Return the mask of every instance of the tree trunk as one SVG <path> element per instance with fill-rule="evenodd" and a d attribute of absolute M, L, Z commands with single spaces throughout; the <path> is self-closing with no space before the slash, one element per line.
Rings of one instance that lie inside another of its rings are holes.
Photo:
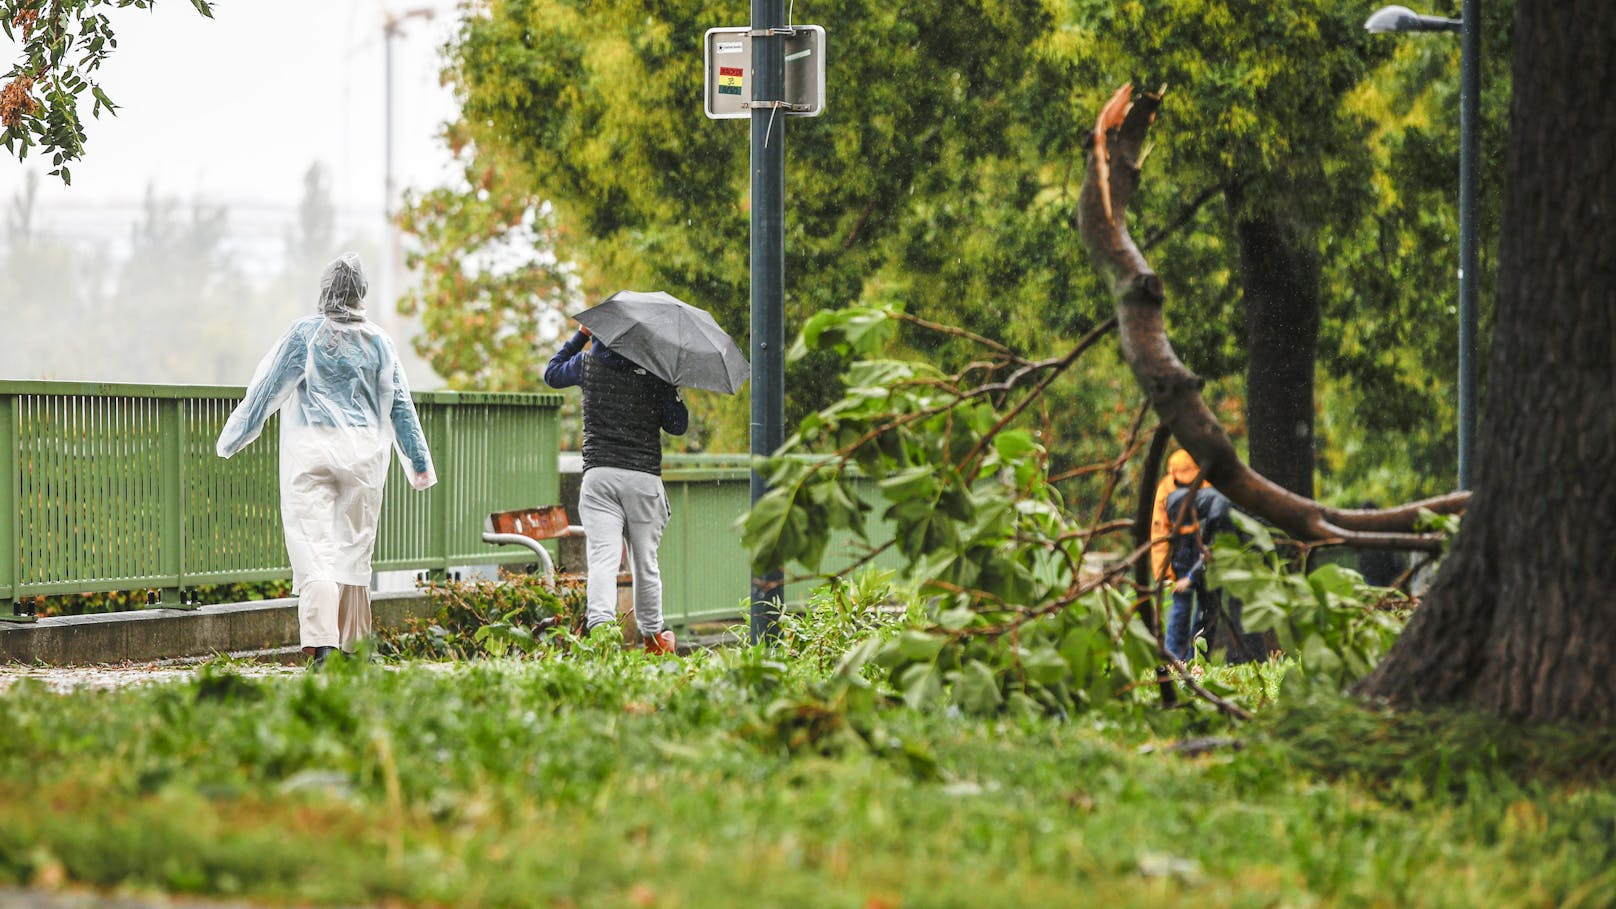
<path fill-rule="evenodd" d="M 1247 346 L 1246 413 L 1250 467 L 1284 488 L 1306 498 L 1313 495 L 1314 451 L 1314 372 L 1320 313 L 1320 265 L 1311 232 L 1291 224 L 1273 211 L 1245 211 L 1232 191 L 1229 208 L 1236 212 L 1235 233 L 1239 247 L 1245 311 L 1245 334 Z"/>
<path fill-rule="evenodd" d="M 1519 0 L 1516 9 L 1511 113 L 1495 329 L 1485 410 L 1478 436 L 1476 491 L 1456 544 L 1434 587 L 1391 652 L 1360 689 L 1403 705 L 1469 704 L 1514 720 L 1616 723 L 1616 154 L 1616 42 L 1616 5 L 1604 0 Z"/>

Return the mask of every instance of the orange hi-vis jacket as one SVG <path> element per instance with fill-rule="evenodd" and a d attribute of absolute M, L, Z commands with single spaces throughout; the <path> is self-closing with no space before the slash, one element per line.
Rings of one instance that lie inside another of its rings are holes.
<path fill-rule="evenodd" d="M 1199 472 L 1199 467 L 1188 453 L 1180 449 L 1174 451 L 1168 459 L 1168 471 L 1158 484 L 1155 493 L 1151 527 L 1151 554 L 1152 576 L 1157 581 L 1176 580 L 1170 563 L 1171 539 L 1174 530 L 1172 517 L 1168 515 L 1166 506 L 1167 498 L 1177 488 L 1191 484 Z M 1195 532 L 1193 509 L 1190 515 L 1192 523 L 1178 529 L 1183 533 Z M 1200 486 L 1204 488 L 1210 485 L 1203 480 Z"/>

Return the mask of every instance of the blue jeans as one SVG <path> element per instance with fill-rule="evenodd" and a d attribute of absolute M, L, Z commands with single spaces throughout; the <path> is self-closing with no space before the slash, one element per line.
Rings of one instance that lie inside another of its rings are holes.
<path fill-rule="evenodd" d="M 1193 636 L 1206 631 L 1216 616 L 1218 606 L 1216 596 L 1201 583 L 1197 583 L 1184 593 L 1173 592 L 1173 604 L 1167 621 L 1165 646 L 1169 654 L 1181 661 L 1187 661 L 1194 656 Z"/>

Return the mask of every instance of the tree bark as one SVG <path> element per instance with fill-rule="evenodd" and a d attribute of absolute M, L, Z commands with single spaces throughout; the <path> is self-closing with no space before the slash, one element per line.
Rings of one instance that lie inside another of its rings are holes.
<path fill-rule="evenodd" d="M 1604 0 L 1518 0 L 1514 37 L 1513 84 L 1495 327 L 1485 411 L 1479 429 L 1474 504 L 1436 583 L 1387 657 L 1359 690 L 1404 706 L 1470 705 L 1516 720 L 1616 724 L 1616 154 L 1616 43 L 1616 5 Z"/>
<path fill-rule="evenodd" d="M 1243 204 L 1238 190 L 1230 190 L 1230 210 L 1236 212 L 1234 230 L 1238 245 L 1243 288 L 1247 350 L 1246 416 L 1250 466 L 1254 470 L 1291 492 L 1310 498 L 1314 491 L 1314 375 L 1320 312 L 1320 269 L 1313 232 L 1272 211 L 1253 211 Z"/>

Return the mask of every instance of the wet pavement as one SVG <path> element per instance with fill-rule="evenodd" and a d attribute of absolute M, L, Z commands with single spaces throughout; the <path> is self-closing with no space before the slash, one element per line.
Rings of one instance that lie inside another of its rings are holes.
<path fill-rule="evenodd" d="M 0 666 L 0 692 L 4 692 L 23 679 L 37 679 L 54 692 L 66 692 L 78 690 L 104 690 L 140 685 L 186 680 L 193 676 L 203 664 L 198 662 L 181 664 L 166 662 L 132 663 L 82 667 L 38 667 L 13 664 Z M 298 674 L 304 671 L 300 666 L 266 662 L 237 664 L 231 668 L 234 673 L 255 678 Z M 0 909 L 9 909 L 6 903 L 0 900 Z"/>
<path fill-rule="evenodd" d="M 175 898 L 157 894 L 147 895 L 110 895 L 82 889 L 20 889 L 0 887 L 0 909 L 249 909 L 254 904 L 235 902 L 222 902 Z"/>

